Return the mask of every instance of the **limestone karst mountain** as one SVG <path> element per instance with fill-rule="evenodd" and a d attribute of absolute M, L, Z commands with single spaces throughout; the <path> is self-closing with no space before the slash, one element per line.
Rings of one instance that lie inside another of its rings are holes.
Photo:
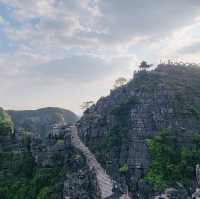
<path fill-rule="evenodd" d="M 0 109 L 0 196 L 4 199 L 23 199 L 27 197 L 35 199 L 60 199 L 64 198 L 77 199 L 117 199 L 121 198 L 148 199 L 159 198 L 165 196 L 169 198 L 186 199 L 199 194 L 195 174 L 195 168 L 200 162 L 200 68 L 196 66 L 177 65 L 171 63 L 167 64 L 160 64 L 155 70 L 149 71 L 143 69 L 134 74 L 134 78 L 126 84 L 111 91 L 110 95 L 102 98 L 94 105 L 87 109 L 75 126 L 69 125 L 59 125 L 58 131 L 49 131 L 53 124 L 75 123 L 78 118 L 72 113 L 65 110 L 56 108 L 47 108 L 34 111 L 7 111 L 11 117 L 4 111 Z M 28 131 L 17 131 L 13 132 L 13 122 L 16 128 L 23 128 Z M 41 137 L 33 136 L 27 132 L 40 133 Z M 68 117 L 69 112 L 72 117 Z"/>
<path fill-rule="evenodd" d="M 154 70 L 150 71 L 142 70 L 135 74 L 133 79 L 123 86 L 112 91 L 109 96 L 101 98 L 94 106 L 85 111 L 84 115 L 78 123 L 79 134 L 81 138 L 88 147 L 95 155 L 98 160 L 110 176 L 119 183 L 124 190 L 128 189 L 133 198 L 150 198 L 157 192 L 167 187 L 180 185 L 187 194 L 191 194 L 191 190 L 195 190 L 196 183 L 195 178 L 195 165 L 200 161 L 199 157 L 200 129 L 200 68 L 197 66 L 186 66 L 183 64 L 161 64 Z"/>
<path fill-rule="evenodd" d="M 74 123 L 78 120 L 78 116 L 72 112 L 68 110 L 60 108 L 54 107 L 46 107 L 48 108 L 43 108 L 36 110 L 29 110 L 19 111 L 9 110 L 7 111 L 12 118 L 13 121 L 15 125 L 15 128 L 23 128 L 28 131 L 39 134 L 43 137 L 47 136 L 49 129 L 52 124 L 61 123 Z"/>
<path fill-rule="evenodd" d="M 10 116 L 2 109 L 0 109 L 0 199 L 24 199 L 28 198 L 31 199 L 56 199 L 71 198 L 100 199 L 99 194 L 99 189 L 96 182 L 96 175 L 91 171 L 86 163 L 85 158 L 80 152 L 71 146 L 70 141 L 70 136 L 66 137 L 68 130 L 67 125 L 63 126 L 62 130 L 64 129 L 66 133 L 65 137 L 59 135 L 59 139 L 52 136 L 51 138 L 43 139 L 37 136 L 33 136 L 25 131 L 17 131 L 13 132 L 13 126 Z"/>

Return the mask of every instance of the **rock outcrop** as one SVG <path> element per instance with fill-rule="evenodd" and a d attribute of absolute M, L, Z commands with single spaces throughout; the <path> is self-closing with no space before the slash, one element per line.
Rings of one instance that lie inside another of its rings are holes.
<path fill-rule="evenodd" d="M 168 65 L 161 64 L 154 70 L 149 72 L 144 70 L 135 74 L 134 79 L 127 84 L 115 90 L 111 91 L 110 95 L 99 100 L 95 105 L 88 109 L 78 123 L 79 134 L 82 140 L 95 155 L 97 159 L 103 166 L 109 175 L 121 185 L 125 190 L 128 185 L 130 193 L 136 198 L 150 198 L 152 194 L 150 190 L 144 197 L 144 188 L 151 190 L 148 184 L 141 183 L 141 181 L 147 173 L 148 169 L 151 164 L 151 158 L 148 150 L 147 139 L 154 137 L 164 130 L 170 132 L 175 132 L 178 139 L 177 144 L 189 147 L 191 144 L 191 140 L 194 132 L 200 132 L 200 124 L 199 120 L 200 112 L 200 96 L 199 92 L 200 86 L 200 69 L 197 67 L 186 67 L 168 64 Z"/>
<path fill-rule="evenodd" d="M 37 198 L 60 199 L 66 198 L 75 199 L 100 199 L 96 176 L 89 168 L 83 155 L 71 145 L 71 135 L 57 138 L 51 137 L 45 140 L 22 131 L 18 131 L 13 134 L 9 131 L 7 134 L 4 129 L 4 133 L 0 132 L 0 199 L 9 199 L 18 198 L 22 199 L 29 198 Z"/>

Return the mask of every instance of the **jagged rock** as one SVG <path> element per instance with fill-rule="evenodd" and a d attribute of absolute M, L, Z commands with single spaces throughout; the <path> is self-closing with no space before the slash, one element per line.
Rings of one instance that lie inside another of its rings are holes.
<path fill-rule="evenodd" d="M 151 185 L 144 180 L 142 178 L 140 181 L 139 179 L 138 186 L 138 194 L 139 198 L 143 199 L 147 199 L 151 198 L 151 197 L 153 194 L 154 193 Z"/>
<path fill-rule="evenodd" d="M 195 193 L 192 194 L 192 199 L 200 199 L 200 189 L 198 187 L 195 192 Z"/>
<path fill-rule="evenodd" d="M 169 188 L 165 190 L 165 195 L 169 197 L 171 199 L 185 199 L 188 197 L 184 195 L 183 194 L 183 193 L 178 190 L 174 188 Z"/>
<path fill-rule="evenodd" d="M 188 199 L 189 197 L 186 190 L 184 189 L 168 188 L 167 188 L 164 193 L 165 194 L 161 194 L 160 196 L 153 197 L 156 199 Z"/>
<path fill-rule="evenodd" d="M 197 183 L 198 187 L 200 186 L 200 167 L 198 163 L 196 166 L 196 175 Z M 192 199 L 200 199 L 200 188 L 198 188 L 196 188 L 196 190 L 192 195 Z"/>
<path fill-rule="evenodd" d="M 77 172 L 66 176 L 66 180 L 64 181 L 63 198 L 67 198 L 68 197 L 71 199 L 98 199 L 100 198 L 100 194 L 98 197 L 98 187 L 96 182 L 95 184 L 95 181 L 96 177 L 94 172 L 90 172 L 88 176 L 88 170 L 80 170 Z M 88 192 L 89 189 L 89 194 Z"/>
<path fill-rule="evenodd" d="M 198 185 L 199 187 L 200 185 L 200 165 L 198 163 L 196 166 L 196 177 Z"/>
<path fill-rule="evenodd" d="M 171 199 L 165 194 L 163 194 L 159 196 L 155 196 L 154 199 Z"/>
<path fill-rule="evenodd" d="M 78 123 L 79 135 L 83 141 L 96 156 L 98 161 L 102 163 L 103 167 L 106 168 L 111 176 L 120 183 L 121 175 L 119 168 L 126 163 L 128 164 L 128 170 L 126 176 L 126 184 L 128 184 L 130 190 L 137 199 L 138 195 L 138 182 L 147 174 L 151 161 L 147 145 L 146 140 L 159 134 L 163 129 L 176 132 L 177 140 L 177 144 L 183 146 L 191 147 L 192 137 L 194 132 L 200 132 L 200 125 L 198 116 L 191 112 L 192 107 L 199 107 L 200 96 L 198 94 L 200 87 L 200 70 L 196 67 L 187 67 L 171 65 L 169 64 L 166 65 L 160 64 L 156 70 L 150 72 L 144 71 L 135 74 L 134 79 L 122 87 L 112 91 L 109 96 L 100 99 L 91 109 L 87 110 Z M 118 139 L 111 137 L 111 132 L 117 125 L 125 129 L 126 134 Z M 117 141 L 106 151 L 102 150 L 101 145 L 109 143 L 112 139 Z M 126 140 L 124 141 L 125 136 Z"/>
<path fill-rule="evenodd" d="M 96 176 L 93 171 L 89 170 L 83 156 L 71 146 L 70 140 L 65 141 L 63 140 L 43 140 L 38 137 L 32 136 L 28 143 L 24 142 L 24 136 L 23 132 L 16 132 L 17 134 L 0 135 L 0 155 L 1 159 L 0 166 L 0 198 L 8 198 L 7 195 L 10 191 L 14 194 L 12 198 L 24 198 L 18 190 L 26 190 L 27 188 L 32 190 L 32 192 L 26 194 L 26 198 L 31 196 L 35 198 L 40 196 L 32 194 L 40 194 L 40 188 L 41 190 L 41 194 L 47 194 L 49 199 L 61 199 L 70 196 L 70 199 L 99 199 L 99 189 L 97 185 L 97 181 Z M 44 180 L 40 186 L 36 185 L 32 186 L 32 183 L 36 182 L 37 183 L 44 178 Z M 20 186 L 19 189 L 13 190 L 13 186 Z M 23 184 L 25 179 L 27 184 Z M 7 181 L 11 183 L 7 184 L 6 185 Z M 66 136 L 65 139 L 70 138 Z M 6 191 L 8 188 L 9 192 Z M 69 188 L 69 192 L 67 188 Z"/>

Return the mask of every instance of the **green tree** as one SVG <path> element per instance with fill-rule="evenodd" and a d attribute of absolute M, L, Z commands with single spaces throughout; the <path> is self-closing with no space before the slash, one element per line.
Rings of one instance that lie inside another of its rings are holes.
<path fill-rule="evenodd" d="M 126 163 L 122 165 L 119 169 L 120 172 L 124 174 L 126 174 L 128 172 L 129 168 L 127 163 Z"/>
<path fill-rule="evenodd" d="M 145 178 L 146 179 L 153 184 L 156 189 L 161 190 L 169 186 L 173 186 L 177 182 L 179 182 L 187 187 L 191 186 L 192 182 L 195 178 L 195 167 L 200 161 L 200 148 L 199 143 L 196 142 L 196 137 L 192 144 L 194 146 L 192 149 L 186 146 L 178 144 L 176 135 L 166 134 L 164 133 L 149 140 L 148 141 L 148 145 L 152 160 L 152 163 L 147 175 Z"/>
<path fill-rule="evenodd" d="M 1 135 L 5 135 L 11 133 L 13 133 L 13 130 L 14 126 L 10 116 L 1 108 L 0 109 L 0 133 Z"/>
<path fill-rule="evenodd" d="M 118 88 L 126 84 L 127 83 L 127 79 L 123 77 L 119 77 L 119 78 L 115 80 L 114 87 L 114 89 Z"/>
<path fill-rule="evenodd" d="M 81 106 L 80 106 L 83 111 L 84 111 L 91 107 L 94 103 L 94 101 L 86 101 L 82 103 Z"/>
<path fill-rule="evenodd" d="M 152 67 L 152 64 L 148 64 L 146 61 L 142 61 L 139 66 L 140 69 L 144 70 Z"/>
<path fill-rule="evenodd" d="M 49 187 L 43 187 L 40 191 L 37 197 L 37 199 L 48 199 L 49 191 Z"/>

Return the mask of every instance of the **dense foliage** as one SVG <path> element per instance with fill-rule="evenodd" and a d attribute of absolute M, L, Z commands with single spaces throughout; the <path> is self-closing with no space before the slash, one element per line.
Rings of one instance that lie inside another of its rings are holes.
<path fill-rule="evenodd" d="M 126 163 L 122 165 L 119 169 L 120 172 L 126 174 L 127 173 L 129 168 L 128 169 L 128 164 Z"/>
<path fill-rule="evenodd" d="M 55 187 L 56 182 L 61 178 L 64 170 L 64 168 L 58 166 L 47 168 L 39 167 L 38 168 L 30 152 L 21 154 L 7 153 L 1 153 L 0 156 L 1 162 L 0 166 L 1 170 L 0 179 L 0 193 L 1 199 L 41 199 L 45 199 L 50 198 L 51 193 Z"/>
<path fill-rule="evenodd" d="M 10 117 L 4 110 L 0 108 L 0 135 L 5 135 L 12 132 L 13 130 L 13 125 L 12 121 Z"/>
<path fill-rule="evenodd" d="M 150 152 L 152 159 L 152 164 L 146 177 L 146 181 L 147 180 L 152 183 L 157 190 L 161 190 L 169 186 L 173 186 L 177 182 L 178 182 L 187 187 L 191 187 L 193 182 L 195 178 L 195 166 L 200 163 L 200 135 L 196 134 L 192 136 L 192 142 L 188 145 L 180 144 L 177 139 L 176 135 L 165 133 L 160 134 L 162 135 L 157 136 L 152 139 L 148 140 L 148 144 Z"/>

